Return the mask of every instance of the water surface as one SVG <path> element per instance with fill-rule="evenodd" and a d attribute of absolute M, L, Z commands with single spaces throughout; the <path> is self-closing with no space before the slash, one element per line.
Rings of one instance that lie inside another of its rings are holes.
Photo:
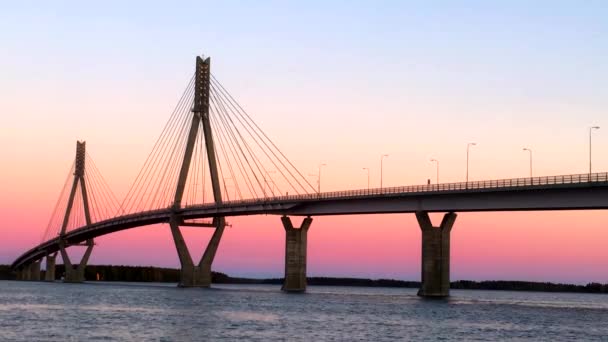
<path fill-rule="evenodd" d="M 60 341 L 101 340 L 168 341 L 241 340 L 266 341 L 270 340 L 315 341 L 371 340 L 378 341 L 405 340 L 522 340 L 526 339 L 558 341 L 585 340 L 608 340 L 608 295 L 465 290 L 452 290 L 452 296 L 445 300 L 425 300 L 416 296 L 416 289 L 310 286 L 307 294 L 285 294 L 275 285 L 214 285 L 214 289 L 181 289 L 172 284 L 96 283 L 76 284 L 0 281 L 0 341 Z"/>

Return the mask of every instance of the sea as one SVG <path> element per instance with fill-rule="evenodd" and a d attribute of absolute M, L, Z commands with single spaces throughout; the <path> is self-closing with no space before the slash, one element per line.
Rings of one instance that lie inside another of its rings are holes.
<path fill-rule="evenodd" d="M 211 289 L 179 288 L 175 284 L 95 282 L 80 284 L 0 281 L 0 341 L 300 341 L 495 341 L 499 340 L 522 341 L 608 341 L 608 295 L 590 294 L 467 290 L 452 290 L 448 299 L 424 299 L 416 296 L 417 289 L 310 286 L 305 294 L 283 294 L 277 285 L 213 285 Z"/>

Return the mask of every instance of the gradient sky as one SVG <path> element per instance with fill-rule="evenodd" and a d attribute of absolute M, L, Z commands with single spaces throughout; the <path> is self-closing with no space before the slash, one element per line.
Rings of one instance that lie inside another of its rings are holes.
<path fill-rule="evenodd" d="M 87 140 L 87 150 L 118 197 L 125 195 L 193 72 L 195 54 L 211 55 L 213 72 L 305 175 L 315 172 L 319 161 L 328 164 L 323 173 L 323 191 L 364 188 L 367 180 L 363 167 L 370 167 L 372 186 L 378 186 L 380 154 L 390 154 L 384 165 L 384 186 L 424 183 L 435 175 L 431 157 L 441 160 L 441 182 L 464 180 L 467 142 L 479 143 L 471 151 L 470 180 L 528 176 L 528 156 L 521 148 L 533 148 L 535 176 L 580 173 L 588 171 L 588 126 L 597 125 L 603 127 L 594 133 L 594 171 L 608 171 L 608 62 L 608 2 L 599 1 L 479 1 L 285 2 L 184 2 L 180 3 L 107 1 L 97 5 L 73 1 L 41 2 L 3 2 L 0 11 L 0 263 L 8 263 L 39 241 L 73 159 L 75 139 Z M 510 279 L 584 282 L 593 281 L 608 282 L 608 212 L 467 213 L 459 215 L 452 236 L 452 279 Z M 420 279 L 420 233 L 413 214 L 315 218 L 309 234 L 309 275 L 381 277 Z M 236 276 L 283 276 L 284 233 L 278 216 L 230 219 L 213 268 Z M 154 225 L 99 238 L 90 262 L 177 267 L 178 261 L 168 227 Z M 197 258 L 211 231 L 187 229 L 186 234 Z"/>

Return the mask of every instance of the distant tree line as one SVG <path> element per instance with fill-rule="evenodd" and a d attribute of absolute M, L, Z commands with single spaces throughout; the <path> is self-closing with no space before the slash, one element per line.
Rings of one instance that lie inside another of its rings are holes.
<path fill-rule="evenodd" d="M 545 282 L 511 281 L 479 281 L 460 280 L 451 283 L 451 289 L 471 289 L 494 290 L 525 291 L 559 292 L 601 293 L 608 293 L 608 284 L 593 283 L 589 283 L 585 285 L 566 284 Z"/>
<path fill-rule="evenodd" d="M 15 275 L 12 271 L 9 265 L 0 265 L 0 280 L 10 280 L 15 279 Z"/>
<path fill-rule="evenodd" d="M 138 266 L 90 265 L 85 268 L 85 280 L 90 281 L 113 281 L 136 282 L 164 282 L 175 283 L 179 282 L 180 274 L 180 269 Z M 451 289 L 484 290 L 531 291 L 554 292 L 603 293 L 608 293 L 608 284 L 590 283 L 585 285 L 565 284 L 545 282 L 511 281 L 479 281 L 462 280 L 451 282 Z M 306 279 L 309 285 L 338 286 L 389 287 L 418 288 L 421 283 L 417 281 L 407 281 L 387 279 L 345 278 L 323 277 L 310 277 Z M 284 278 L 277 278 L 259 279 L 231 277 L 221 272 L 212 272 L 212 282 L 220 284 L 282 284 Z M 15 274 L 8 265 L 0 265 L 0 280 L 10 280 L 15 279 Z M 56 266 L 56 279 L 60 280 L 65 272 L 64 265 L 60 264 Z M 40 278 L 44 280 L 44 270 Z"/>

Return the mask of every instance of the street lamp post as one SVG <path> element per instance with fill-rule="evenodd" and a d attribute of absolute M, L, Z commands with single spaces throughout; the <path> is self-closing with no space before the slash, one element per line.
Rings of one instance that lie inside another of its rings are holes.
<path fill-rule="evenodd" d="M 469 150 L 471 146 L 475 146 L 477 144 L 474 142 L 472 142 L 467 144 L 467 153 L 466 170 L 466 183 L 468 183 L 469 175 Z"/>
<path fill-rule="evenodd" d="M 429 161 L 437 163 L 436 164 L 436 183 L 439 184 L 439 161 L 436 159 L 433 158 Z"/>
<path fill-rule="evenodd" d="M 534 177 L 533 176 L 532 155 L 532 150 L 529 148 L 523 148 L 523 151 L 528 151 L 529 153 L 529 168 L 530 178 Z"/>
<path fill-rule="evenodd" d="M 589 128 L 589 177 L 591 177 L 592 169 L 592 133 L 593 129 L 598 129 L 601 127 L 597 126 L 593 126 Z"/>
<path fill-rule="evenodd" d="M 380 187 L 382 190 L 383 186 L 383 160 L 384 158 L 390 156 L 387 154 L 383 154 L 381 155 L 380 170 Z"/>
<path fill-rule="evenodd" d="M 366 168 L 361 168 L 367 172 L 367 188 L 369 192 L 370 186 L 370 179 L 369 168 L 365 167 Z"/>
<path fill-rule="evenodd" d="M 323 163 L 320 163 L 318 169 L 318 192 L 320 195 L 321 191 L 321 168 L 327 164 Z"/>

